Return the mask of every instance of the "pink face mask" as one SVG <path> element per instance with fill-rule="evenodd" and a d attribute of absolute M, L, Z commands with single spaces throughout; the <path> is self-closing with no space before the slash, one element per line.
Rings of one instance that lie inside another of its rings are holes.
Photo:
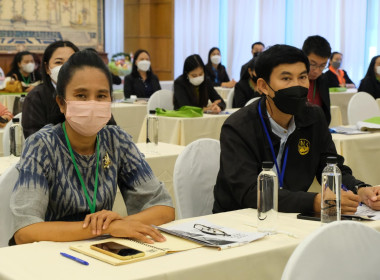
<path fill-rule="evenodd" d="M 73 129 L 78 133 L 84 136 L 92 136 L 97 134 L 107 123 L 111 117 L 111 102 L 96 101 L 93 100 L 89 101 L 66 101 L 67 106 L 66 111 L 66 120 Z"/>

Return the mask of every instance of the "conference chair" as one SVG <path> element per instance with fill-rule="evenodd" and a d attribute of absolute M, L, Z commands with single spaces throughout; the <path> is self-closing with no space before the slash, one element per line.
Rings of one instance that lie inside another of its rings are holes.
<path fill-rule="evenodd" d="M 214 201 L 213 191 L 219 169 L 220 147 L 219 141 L 214 139 L 204 138 L 195 141 L 186 146 L 184 150 L 180 154 L 177 159 L 175 164 L 173 178 L 173 189 L 176 202 L 176 212 L 179 219 L 212 214 L 212 210 Z"/>
<path fill-rule="evenodd" d="M 226 108 L 229 109 L 233 107 L 234 90 L 234 89 L 233 87 L 229 92 L 227 96 L 227 101 Z"/>
<path fill-rule="evenodd" d="M 14 224 L 13 217 L 10 208 L 10 198 L 15 184 L 19 175 L 19 171 L 15 168 L 16 164 L 14 164 L 5 171 L 0 177 L 0 247 L 4 247 L 8 246 L 8 241 L 12 236 L 13 232 L 12 232 Z"/>
<path fill-rule="evenodd" d="M 380 234 L 379 232 L 362 223 L 350 221 L 340 221 L 324 225 L 319 228 L 300 243 L 292 254 L 287 263 L 282 276 L 282 280 L 302 280 L 306 279 L 310 280 L 331 279 L 364 279 L 369 280 L 376 279 L 380 279 L 380 273 L 377 268 L 379 261 L 379 254 Z"/>
<path fill-rule="evenodd" d="M 11 119 L 6 125 L 4 129 L 3 140 L 3 156 L 9 156 L 10 154 L 10 128 L 13 123 L 13 122 Z M 22 114 L 21 112 L 14 116 L 14 118 L 19 118 L 21 125 L 22 118 Z"/>
<path fill-rule="evenodd" d="M 148 101 L 147 107 L 147 111 L 148 115 L 149 113 L 157 108 L 162 108 L 168 110 L 172 110 L 174 109 L 173 100 L 173 91 L 162 89 L 157 91 L 152 94 Z"/>
<path fill-rule="evenodd" d="M 260 97 L 256 97 L 251 99 L 244 105 L 247 106 L 249 105 L 258 99 L 260 99 Z"/>
<path fill-rule="evenodd" d="M 380 111 L 376 101 L 371 95 L 365 92 L 358 92 L 352 96 L 348 104 L 347 114 L 348 120 L 349 125 L 356 125 L 357 121 L 362 121 L 375 116 L 380 116 Z"/>

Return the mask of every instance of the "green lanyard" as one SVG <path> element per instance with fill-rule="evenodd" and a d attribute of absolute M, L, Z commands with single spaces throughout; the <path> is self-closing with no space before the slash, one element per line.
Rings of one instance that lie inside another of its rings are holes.
<path fill-rule="evenodd" d="M 87 191 L 87 189 L 85 185 L 82 177 L 77 165 L 71 145 L 66 131 L 65 122 L 64 123 L 63 121 L 62 126 L 67 144 L 75 169 L 80 181 L 81 185 L 86 197 L 87 202 L 90 208 L 91 213 L 94 213 L 96 208 L 96 199 L 98 184 L 99 156 L 100 156 L 99 149 L 99 143 L 98 134 L 97 137 L 97 148 L 96 146 L 97 154 L 96 169 L 95 178 L 95 182 L 93 199 L 92 203 Z"/>
<path fill-rule="evenodd" d="M 21 76 L 23 80 L 26 85 L 29 85 L 31 79 L 30 74 L 27 79 L 26 81 L 25 77 L 21 74 Z"/>
<path fill-rule="evenodd" d="M 315 100 L 316 86 L 316 80 L 314 80 L 314 85 L 313 96 L 313 100 L 312 98 L 313 102 Z"/>

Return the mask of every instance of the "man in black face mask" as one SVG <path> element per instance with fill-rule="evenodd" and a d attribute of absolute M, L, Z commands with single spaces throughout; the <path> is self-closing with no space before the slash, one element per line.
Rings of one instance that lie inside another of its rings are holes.
<path fill-rule="evenodd" d="M 251 51 L 253 58 L 255 58 L 264 50 L 265 46 L 262 42 L 254 42 L 251 47 Z M 249 62 L 248 62 L 241 67 L 240 78 L 241 80 L 243 77 L 245 72 L 247 71 Z"/>
<path fill-rule="evenodd" d="M 307 103 L 309 63 L 308 59 L 302 51 L 294 47 L 283 45 L 275 45 L 264 52 L 256 59 L 255 70 L 258 78 L 257 86 L 262 95 L 260 99 L 234 113 L 224 123 L 220 137 L 221 149 L 220 169 L 214 191 L 215 200 L 213 209 L 214 213 L 246 208 L 257 208 L 257 177 L 262 169 L 262 162 L 269 161 L 276 163 L 273 169 L 277 174 L 279 179 L 278 206 L 279 211 L 284 212 L 305 213 L 320 212 L 321 204 L 321 198 L 320 194 L 308 192 L 315 176 L 320 183 L 322 170 L 326 165 L 327 156 L 335 156 L 338 160 L 338 165 L 342 173 L 342 182 L 350 191 L 341 193 L 341 209 L 344 214 L 354 214 L 360 201 L 375 209 L 380 209 L 379 187 L 372 187 L 353 177 L 350 168 L 343 164 L 344 158 L 338 155 L 326 122 L 322 109 L 318 106 Z"/>

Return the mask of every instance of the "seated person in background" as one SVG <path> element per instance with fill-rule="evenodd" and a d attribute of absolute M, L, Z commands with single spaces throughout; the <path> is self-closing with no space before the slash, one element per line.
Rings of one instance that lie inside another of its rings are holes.
<path fill-rule="evenodd" d="M 1 128 L 6 126 L 6 125 L 13 117 L 12 113 L 2 104 L 0 102 L 0 126 Z"/>
<path fill-rule="evenodd" d="M 23 91 L 28 92 L 34 88 L 33 84 L 38 83 L 41 79 L 39 72 L 35 71 L 35 63 L 34 58 L 32 53 L 28 51 L 23 51 L 16 54 L 12 62 L 11 69 L 5 76 L 15 78 L 14 76 L 16 75 L 18 80 L 22 83 Z"/>
<path fill-rule="evenodd" d="M 253 58 L 255 58 L 264 50 L 265 46 L 262 42 L 254 42 L 251 47 L 251 51 Z M 250 62 L 248 62 L 242 66 L 241 69 L 240 75 L 240 79 L 242 79 L 244 74 L 246 71 L 248 67 L 248 63 Z"/>
<path fill-rule="evenodd" d="M 361 81 L 358 91 L 361 92 L 361 91 L 366 92 L 372 95 L 375 99 L 380 98 L 380 55 L 372 58 L 366 74 L 364 78 Z"/>
<path fill-rule="evenodd" d="M 254 68 L 255 63 L 255 59 L 253 58 L 248 62 L 247 66 L 247 70 L 244 74 L 241 80 L 235 85 L 233 101 L 233 108 L 239 108 L 244 107 L 247 102 L 251 99 L 256 97 L 260 97 L 260 95 L 257 91 L 257 83 L 256 85 L 257 79 L 256 74 Z"/>
<path fill-rule="evenodd" d="M 326 68 L 327 62 L 331 54 L 331 48 L 329 42 L 324 38 L 320 36 L 316 35 L 314 36 L 309 36 L 304 42 L 302 49 L 306 56 L 308 57 L 310 65 L 310 70 L 308 75 L 309 83 L 309 89 L 307 98 L 310 103 L 320 106 L 324 112 L 327 123 L 329 125 L 331 121 L 330 104 L 330 95 L 328 86 L 326 76 L 322 74 L 324 69 Z"/>
<path fill-rule="evenodd" d="M 57 124 L 63 122 L 65 118 L 61 112 L 58 105 L 55 100 L 56 95 L 55 90 L 60 69 L 64 63 L 68 60 L 70 56 L 79 50 L 71 41 L 57 41 L 50 44 L 45 50 L 43 55 L 41 69 L 42 79 L 42 83 L 34 88 L 26 97 L 24 101 L 22 110 L 23 116 L 28 116 L 21 119 L 24 136 L 26 138 L 48 124 Z M 112 117 L 109 124 L 116 124 Z"/>
<path fill-rule="evenodd" d="M 342 69 L 338 69 L 341 67 L 342 59 L 343 55 L 341 53 L 337 52 L 333 52 L 330 58 L 329 66 L 329 70 L 325 73 L 327 79 L 327 83 L 329 88 L 338 87 L 355 88 L 355 85 L 348 76 L 346 71 Z"/>
<path fill-rule="evenodd" d="M 276 163 L 274 170 L 278 175 L 279 180 L 278 205 L 279 212 L 287 212 L 300 213 L 321 212 L 321 194 L 307 192 L 315 176 L 321 183 L 321 174 L 326 164 L 326 157 L 331 156 L 337 157 L 339 162 L 338 166 L 342 172 L 342 183 L 347 186 L 349 192 L 341 192 L 341 199 L 342 213 L 355 213 L 360 201 L 375 209 L 380 209 L 379 187 L 370 187 L 361 181 L 354 178 L 349 167 L 343 165 L 344 158 L 338 155 L 321 108 L 317 106 L 307 103 L 309 61 L 302 51 L 294 47 L 285 45 L 276 45 L 263 52 L 257 59 L 255 68 L 258 79 L 257 84 L 259 89 L 262 94 L 262 98 L 236 112 L 227 119 L 222 128 L 220 140 L 221 148 L 220 168 L 214 191 L 215 200 L 213 209 L 214 213 L 246 208 L 257 208 L 257 176 L 262 170 L 262 162 L 271 161 Z"/>
<path fill-rule="evenodd" d="M 214 87 L 220 86 L 224 87 L 231 88 L 235 86 L 236 82 L 233 78 L 230 82 L 230 80 L 225 68 L 226 67 L 221 64 L 221 54 L 219 48 L 215 47 L 213 47 L 209 52 L 208 57 L 208 61 L 205 67 L 206 73 L 212 82 Z"/>
<path fill-rule="evenodd" d="M 14 220 L 14 237 L 10 243 L 21 244 L 44 240 L 51 241 L 69 241 L 87 239 L 104 234 L 109 234 L 113 236 L 135 238 L 148 243 L 154 243 L 147 236 L 156 241 L 164 241 L 163 236 L 152 225 L 158 225 L 174 220 L 174 210 L 170 196 L 162 183 L 157 179 L 128 134 L 117 126 L 106 126 L 111 114 L 112 79 L 107 66 L 97 54 L 91 51 L 86 50 L 74 53 L 62 67 L 58 76 L 56 100 L 66 120 L 60 124 L 46 126 L 26 140 L 21 158 L 17 167 L 20 173 L 11 197 L 10 206 Z M 121 217 L 112 211 L 118 186 L 124 199 L 129 216 Z"/>
<path fill-rule="evenodd" d="M 194 106 L 203 108 L 203 112 L 215 113 L 215 114 L 219 113 L 226 108 L 226 104 L 220 96 L 215 90 L 211 82 L 208 77 L 205 77 L 205 67 L 200 55 L 194 54 L 186 58 L 184 65 L 183 74 L 174 81 L 174 109 L 176 110 L 183 106 Z M 214 103 L 209 105 L 209 100 Z"/>
<path fill-rule="evenodd" d="M 139 98 L 148 98 L 155 92 L 161 89 L 158 77 L 153 73 L 151 66 L 150 57 L 149 53 L 145 50 L 137 50 L 134 55 L 134 59 L 132 67 L 132 73 L 124 77 L 124 94 L 125 98 L 130 98 L 131 95 L 135 95 Z"/>

